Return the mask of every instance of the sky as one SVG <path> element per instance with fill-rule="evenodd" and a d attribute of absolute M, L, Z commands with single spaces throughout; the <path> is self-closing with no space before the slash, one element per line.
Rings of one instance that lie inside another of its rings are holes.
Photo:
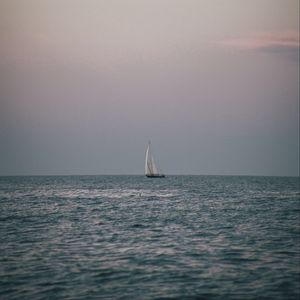
<path fill-rule="evenodd" d="M 143 174 L 145 152 L 150 139 L 158 166 L 167 174 L 250 175 L 299 176 L 299 9 L 299 0 L 109 0 L 0 0 L 0 175 L 131 174 Z"/>

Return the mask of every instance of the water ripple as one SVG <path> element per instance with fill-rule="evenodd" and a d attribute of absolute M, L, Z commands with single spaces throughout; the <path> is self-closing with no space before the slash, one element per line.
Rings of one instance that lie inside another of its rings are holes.
<path fill-rule="evenodd" d="M 299 235 L 299 178 L 206 176 L 170 176 L 162 180 L 153 180 L 138 176 L 84 176 L 54 177 L 0 177 L 0 299 L 7 299 L 226 299 L 298 299 L 300 294 Z"/>

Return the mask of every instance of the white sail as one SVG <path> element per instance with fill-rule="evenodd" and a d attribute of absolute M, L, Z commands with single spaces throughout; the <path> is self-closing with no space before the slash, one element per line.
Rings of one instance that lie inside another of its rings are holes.
<path fill-rule="evenodd" d="M 151 162 L 152 170 L 152 174 L 157 175 L 159 173 L 154 161 L 153 156 L 151 156 Z"/>
<path fill-rule="evenodd" d="M 159 174 L 159 172 L 154 161 L 153 155 L 152 155 L 150 147 L 150 143 L 149 141 L 148 146 L 146 151 L 145 164 L 145 175 L 149 177 L 164 177 L 164 175 L 163 174 Z"/>
<path fill-rule="evenodd" d="M 149 159 L 150 145 L 151 144 L 148 144 L 147 151 L 146 150 L 145 165 L 145 172 L 146 176 L 147 174 L 151 174 L 152 173 L 151 162 Z"/>

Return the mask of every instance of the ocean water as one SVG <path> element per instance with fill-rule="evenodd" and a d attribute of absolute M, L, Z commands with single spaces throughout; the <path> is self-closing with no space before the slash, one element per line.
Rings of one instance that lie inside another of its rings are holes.
<path fill-rule="evenodd" d="M 295 177 L 191 176 L 169 176 L 162 179 L 139 176 L 51 176 L 47 177 L 0 177 L 0 299 L 215 299 L 300 299 L 300 223 L 299 178 Z"/>

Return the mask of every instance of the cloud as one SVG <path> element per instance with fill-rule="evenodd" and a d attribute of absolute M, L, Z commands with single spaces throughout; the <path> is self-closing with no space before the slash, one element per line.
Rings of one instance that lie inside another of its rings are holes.
<path fill-rule="evenodd" d="M 218 44 L 224 47 L 233 49 L 253 51 L 260 50 L 272 50 L 270 51 L 279 50 L 293 50 L 299 51 L 299 31 L 282 31 L 280 32 L 267 32 L 257 33 L 244 37 L 235 38 L 231 39 L 226 39 L 222 41 L 218 42 Z"/>

